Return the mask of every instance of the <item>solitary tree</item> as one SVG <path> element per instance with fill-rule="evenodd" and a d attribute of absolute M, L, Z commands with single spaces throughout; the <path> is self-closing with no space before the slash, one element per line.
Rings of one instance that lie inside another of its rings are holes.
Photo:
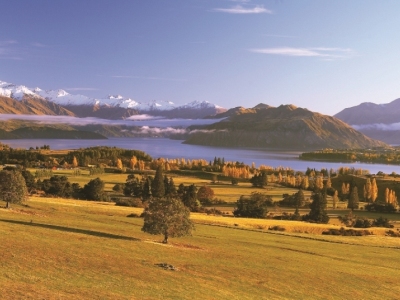
<path fill-rule="evenodd" d="M 179 199 L 171 198 L 160 198 L 156 199 L 154 198 L 149 201 L 148 206 L 144 212 L 144 224 L 142 228 L 142 231 L 155 235 L 161 234 L 164 235 L 163 243 L 168 243 L 168 237 L 178 237 L 188 235 L 190 235 L 194 226 L 190 218 L 190 211 Z"/>
<path fill-rule="evenodd" d="M 26 200 L 28 194 L 26 185 L 25 180 L 21 173 L 17 171 L 0 171 L 0 194 L 3 200 L 6 201 L 6 208 L 10 208 L 10 203 L 20 203 Z"/>

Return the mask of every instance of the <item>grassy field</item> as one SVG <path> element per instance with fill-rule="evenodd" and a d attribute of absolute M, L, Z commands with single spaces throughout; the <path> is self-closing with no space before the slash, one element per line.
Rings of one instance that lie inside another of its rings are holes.
<path fill-rule="evenodd" d="M 264 193 L 272 197 L 275 202 L 283 199 L 282 194 L 290 194 L 297 193 L 298 189 L 280 186 L 275 184 L 271 184 L 265 188 L 255 188 L 248 182 L 242 183 L 242 182 L 237 185 L 233 185 L 227 181 L 222 181 L 213 183 L 209 180 L 194 177 L 171 174 L 167 174 L 168 177 L 172 177 L 177 188 L 182 182 L 185 186 L 194 184 L 198 187 L 205 185 L 207 185 L 213 189 L 215 194 L 215 198 L 220 199 L 229 203 L 235 203 L 241 195 L 249 195 L 253 192 L 257 192 Z M 94 175 L 90 176 L 88 170 L 81 169 L 81 175 L 75 176 L 73 174 L 73 170 L 54 170 L 52 174 L 57 175 L 67 176 L 70 182 L 77 183 L 82 187 L 91 180 L 100 177 L 105 183 L 105 190 L 111 192 L 114 185 L 118 183 L 125 183 L 128 175 L 126 174 L 121 174 L 105 173 L 98 176 Z M 309 191 L 304 191 L 305 199 L 310 198 L 311 192 Z M 36 169 L 30 169 L 31 173 L 35 174 Z"/>
<path fill-rule="evenodd" d="M 1 255 L 0 282 L 2 299 L 397 299 L 400 292 L 398 281 L 400 274 L 400 239 L 378 235 L 366 237 L 343 237 L 318 235 L 322 230 L 334 226 L 272 220 L 255 220 L 191 214 L 197 226 L 192 236 L 172 240 L 170 245 L 161 244 L 162 237 L 141 233 L 142 219 L 126 217 L 131 213 L 141 213 L 140 209 L 120 207 L 105 203 L 46 198 L 30 198 L 26 206 L 14 205 L 12 210 L 0 209 L 0 249 Z M 266 230 L 271 224 L 287 227 L 287 232 L 275 232 Z M 165 262 L 176 267 L 177 271 L 164 270 L 154 264 Z"/>

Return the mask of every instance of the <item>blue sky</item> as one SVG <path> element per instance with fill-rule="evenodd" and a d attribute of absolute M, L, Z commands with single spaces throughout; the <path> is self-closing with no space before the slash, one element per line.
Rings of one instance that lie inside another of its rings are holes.
<path fill-rule="evenodd" d="M 196 100 L 205 100 L 229 108 L 237 106 L 252 107 L 261 102 L 272 105 L 291 104 L 326 114 L 332 115 L 345 108 L 364 102 L 386 103 L 400 97 L 400 1 L 338 0 L 333 1 L 279 0 L 172 0 L 115 0 L 0 0 L 1 13 L 0 24 L 0 80 L 45 89 L 65 88 L 68 92 L 100 97 L 110 94 L 119 94 L 139 101 L 166 100 L 181 104 Z"/>

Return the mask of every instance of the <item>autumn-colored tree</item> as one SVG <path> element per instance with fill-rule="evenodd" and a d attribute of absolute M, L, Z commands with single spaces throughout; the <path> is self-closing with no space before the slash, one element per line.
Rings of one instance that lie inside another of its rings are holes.
<path fill-rule="evenodd" d="M 329 188 L 328 189 L 332 187 L 332 184 L 331 179 L 329 176 L 328 178 L 325 185 L 327 187 L 325 188 Z"/>
<path fill-rule="evenodd" d="M 301 189 L 306 190 L 309 188 L 309 180 L 307 175 L 303 177 L 302 180 L 301 185 Z"/>
<path fill-rule="evenodd" d="M 377 198 L 378 194 L 378 187 L 376 181 L 376 180 L 374 177 L 371 182 L 371 202 L 375 202 Z"/>
<path fill-rule="evenodd" d="M 338 197 L 338 192 L 336 189 L 333 196 L 332 195 L 333 209 L 336 209 L 337 208 L 337 204 L 339 200 Z"/>
<path fill-rule="evenodd" d="M 371 187 L 372 187 L 370 178 L 368 178 L 367 177 L 366 182 L 364 186 L 364 199 L 369 202 L 371 201 Z"/>
<path fill-rule="evenodd" d="M 121 159 L 118 158 L 116 162 L 116 166 L 118 169 L 122 169 L 123 167 L 123 165 Z"/>
<path fill-rule="evenodd" d="M 315 183 L 315 187 L 313 187 L 317 190 L 323 190 L 324 187 L 323 180 L 322 176 L 318 176 L 317 178 L 316 176 Z"/>
<path fill-rule="evenodd" d="M 73 168 L 79 167 L 78 166 L 78 162 L 76 157 L 74 155 L 73 157 L 72 164 Z"/>
<path fill-rule="evenodd" d="M 214 197 L 214 193 L 213 189 L 208 186 L 204 185 L 205 186 L 200 187 L 197 193 L 197 197 L 199 201 L 203 204 L 210 203 L 210 202 Z"/>
<path fill-rule="evenodd" d="M 131 169 L 134 169 L 137 163 L 137 159 L 136 156 L 132 156 L 132 157 L 129 162 L 129 165 Z"/>

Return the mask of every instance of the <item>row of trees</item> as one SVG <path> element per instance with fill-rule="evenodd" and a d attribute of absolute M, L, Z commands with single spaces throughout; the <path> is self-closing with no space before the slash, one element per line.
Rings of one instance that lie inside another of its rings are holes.
<path fill-rule="evenodd" d="M 303 191 L 299 190 L 293 197 L 286 197 L 282 202 L 296 208 L 293 216 L 292 217 L 293 220 L 302 220 L 319 223 L 329 223 L 329 217 L 326 212 L 327 202 L 327 194 L 322 192 L 313 193 L 311 197 L 312 201 L 310 205 L 310 211 L 308 214 L 301 217 L 298 209 L 305 204 Z M 253 192 L 250 197 L 241 196 L 239 200 L 237 200 L 235 209 L 233 213 L 235 217 L 262 218 L 266 218 L 268 213 L 268 207 L 275 206 L 270 196 L 257 192 Z"/>

